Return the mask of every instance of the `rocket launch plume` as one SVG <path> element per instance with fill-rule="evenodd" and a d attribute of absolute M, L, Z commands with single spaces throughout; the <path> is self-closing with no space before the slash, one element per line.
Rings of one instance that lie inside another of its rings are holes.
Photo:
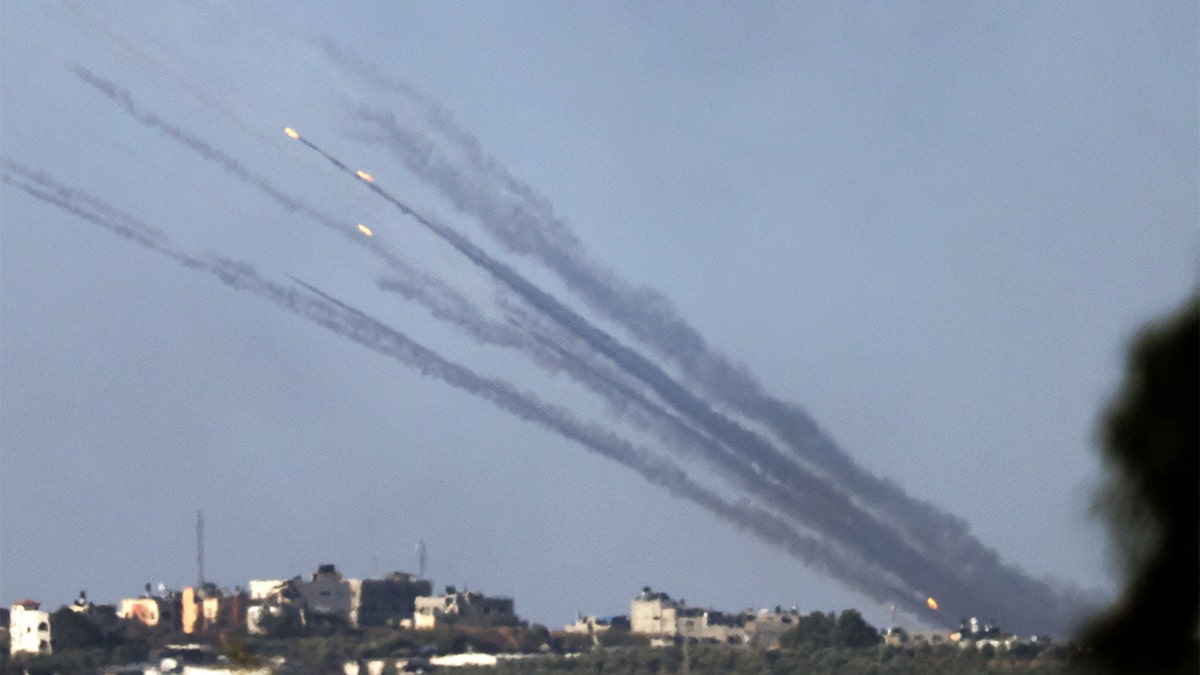
<path fill-rule="evenodd" d="M 146 126 L 160 131 L 169 139 L 194 152 L 207 161 L 216 163 L 232 176 L 265 194 L 288 212 L 302 216 L 342 234 L 355 244 L 365 247 L 384 262 L 392 272 L 394 280 L 406 288 L 405 295 L 426 305 L 438 316 L 440 307 L 464 308 L 472 304 L 453 287 L 399 256 L 389 247 L 372 236 L 373 232 L 364 225 L 338 219 L 318 210 L 301 200 L 280 190 L 265 176 L 244 168 L 236 159 L 190 132 L 140 107 L 134 100 L 128 90 L 89 71 L 78 65 L 74 71 L 80 79 L 103 93 L 120 107 L 123 112 Z M 297 131 L 290 127 L 285 127 L 284 132 L 288 137 L 304 142 Z"/>
<path fill-rule="evenodd" d="M 353 169 L 289 128 L 284 131 L 429 229 L 564 330 L 563 334 L 533 338 L 493 322 L 450 319 L 457 310 L 482 315 L 446 284 L 407 265 L 355 223 L 340 222 L 279 191 L 264 177 L 251 173 L 229 155 L 134 104 L 129 92 L 78 66 L 76 75 L 118 104 L 126 114 L 223 167 L 227 173 L 259 189 L 287 210 L 341 231 L 389 263 L 406 296 L 423 302 L 437 318 L 455 321 L 474 337 L 521 349 L 544 367 L 564 370 L 635 420 L 652 422 L 653 434 L 675 451 L 698 453 L 722 476 L 855 555 L 871 568 L 889 570 L 904 591 L 896 602 L 916 614 L 928 613 L 923 590 L 937 590 L 944 606 L 982 611 L 1009 625 L 1056 631 L 1073 608 L 1055 589 L 1006 564 L 971 537 L 964 522 L 908 495 L 853 463 L 797 406 L 771 398 L 751 377 L 708 348 L 701 337 L 679 317 L 661 295 L 627 286 L 587 255 L 579 242 L 558 222 L 546 201 L 484 157 L 471 135 L 455 128 L 446 115 L 429 115 L 438 137 L 459 147 L 466 159 L 448 161 L 433 140 L 404 129 L 398 120 L 363 111 L 362 117 L 389 134 L 392 130 L 403 137 L 388 136 L 389 143 L 414 173 L 438 187 L 457 207 L 480 218 L 490 229 L 503 230 L 508 249 L 536 255 L 567 281 L 567 285 L 679 367 L 687 384 L 702 392 L 699 396 L 656 364 L 602 330 L 488 254 L 453 228 L 423 216 L 381 188 L 365 170 Z M 566 336 L 576 340 L 655 393 L 662 406 L 636 391 L 560 348 Z M 715 409 L 705 397 L 762 424 L 798 454 L 789 458 L 770 440 Z"/>
<path fill-rule="evenodd" d="M 972 579 L 913 548 L 900 534 L 890 529 L 823 480 L 781 456 L 770 442 L 721 414 L 686 390 L 656 365 L 619 342 L 485 252 L 454 229 L 422 215 L 386 191 L 376 182 L 363 182 L 372 191 L 426 227 L 530 303 L 644 383 L 685 418 L 735 453 L 705 456 L 719 469 L 736 472 L 759 466 L 769 478 L 782 484 L 789 497 L 780 500 L 780 492 L 770 491 L 762 496 L 801 522 L 896 575 L 914 589 L 936 587 L 952 606 L 983 607 L 1015 624 L 1034 618 L 1019 616 L 1020 607 L 1055 606 L 1053 590 L 1046 584 L 1030 580 L 1017 569 L 1001 564 L 995 554 L 991 554 L 989 571 L 1008 580 L 1027 583 L 1021 587 L 1031 598 Z M 301 136 L 300 140 L 344 172 L 357 177 L 357 171 Z M 909 610 L 920 614 L 928 609 L 915 595 L 901 600 Z"/>
<path fill-rule="evenodd" d="M 250 264 L 218 256 L 203 259 L 175 250 L 159 231 L 81 191 L 64 186 L 48 176 L 5 159 L 1 181 L 194 270 L 206 272 L 233 289 L 247 292 L 417 371 L 484 398 L 517 417 L 535 423 L 631 469 L 647 480 L 727 521 L 808 564 L 812 564 L 883 602 L 906 594 L 869 564 L 842 556 L 826 542 L 798 533 L 789 524 L 751 505 L 731 503 L 689 479 L 677 466 L 593 423 L 582 421 L 561 407 L 548 404 L 502 380 L 485 377 L 447 359 L 374 318 L 299 280 L 292 279 L 312 293 L 304 294 L 260 277 Z"/>
<path fill-rule="evenodd" d="M 410 171 L 441 191 L 460 210 L 476 217 L 507 250 L 531 256 L 553 271 L 591 307 L 629 330 L 632 335 L 678 368 L 684 379 L 715 401 L 765 426 L 803 461 L 830 478 L 857 502 L 897 527 L 929 557 L 941 560 L 949 567 L 973 571 L 975 581 L 1004 579 L 1003 584 L 1027 589 L 1032 595 L 1052 597 L 1057 621 L 1063 624 L 1076 608 L 1046 583 L 1032 580 L 1017 568 L 1002 563 L 996 554 L 972 536 L 965 522 L 925 501 L 912 498 L 899 487 L 855 463 L 800 407 L 770 395 L 755 378 L 714 349 L 674 310 L 667 298 L 653 290 L 629 286 L 590 254 L 554 213 L 548 202 L 485 155 L 478 141 L 454 123 L 451 116 L 416 94 L 411 87 L 387 78 L 327 40 L 322 46 L 333 60 L 374 87 L 385 87 L 409 100 L 417 109 L 417 116 L 432 129 L 418 130 L 389 113 L 360 107 L 356 115 L 372 127 Z"/>

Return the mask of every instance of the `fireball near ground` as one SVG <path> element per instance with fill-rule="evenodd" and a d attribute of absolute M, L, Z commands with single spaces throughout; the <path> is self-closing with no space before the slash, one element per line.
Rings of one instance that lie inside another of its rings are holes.
<path fill-rule="evenodd" d="M 359 576 L 415 567 L 413 542 L 428 542 L 430 577 L 515 596 L 525 617 L 556 626 L 579 612 L 616 613 L 647 583 L 711 606 L 857 607 L 881 625 L 893 604 L 913 622 L 944 626 L 976 613 L 1018 631 L 1064 632 L 1088 599 L 1108 595 L 1100 533 L 1085 515 L 1098 464 L 1091 445 L 1094 415 L 1119 377 L 1120 354 L 1133 328 L 1173 304 L 1194 285 L 1197 151 L 1194 7 L 1026 10 L 757 7 L 753 10 L 504 5 L 466 17 L 390 9 L 165 7 L 155 11 L 51 4 L 3 9 L 3 245 L 0 249 L 1 602 L 27 595 L 62 604 L 85 586 L 92 597 L 122 597 L 148 582 L 193 583 L 190 518 L 203 506 L 208 522 L 207 575 L 224 584 L 288 575 L 328 560 Z"/>

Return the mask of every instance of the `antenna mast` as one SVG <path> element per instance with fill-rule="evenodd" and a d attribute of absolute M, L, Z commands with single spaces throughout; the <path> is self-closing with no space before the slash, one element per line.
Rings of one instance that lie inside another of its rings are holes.
<path fill-rule="evenodd" d="M 425 543 L 422 539 L 416 546 L 418 558 L 419 579 L 424 580 L 426 572 L 426 548 Z"/>
<path fill-rule="evenodd" d="M 204 521 L 202 508 L 197 511 L 197 521 L 196 525 L 197 543 L 198 581 L 198 588 L 202 588 L 205 582 L 204 567 Z"/>

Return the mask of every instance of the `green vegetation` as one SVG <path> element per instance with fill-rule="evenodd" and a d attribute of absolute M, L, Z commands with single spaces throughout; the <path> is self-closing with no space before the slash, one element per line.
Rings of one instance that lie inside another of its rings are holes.
<path fill-rule="evenodd" d="M 495 667 L 463 668 L 453 670 L 458 675 L 546 675 L 564 673 L 603 673 L 607 675 L 638 675 L 650 673 L 737 673 L 758 674 L 817 673 L 900 675 L 936 673 L 957 674 L 1002 673 L 1011 674 L 1068 672 L 1065 650 L 1022 657 L 1009 653 L 990 657 L 971 647 L 964 648 L 951 644 L 905 648 L 891 647 L 817 647 L 806 644 L 798 647 L 766 651 L 741 647 L 689 645 L 686 654 L 682 646 L 660 648 L 600 649 L 569 656 L 557 655 L 539 659 L 504 661 Z"/>
<path fill-rule="evenodd" d="M 847 609 L 836 617 L 831 611 L 828 615 L 816 612 L 800 617 L 797 627 L 782 636 L 780 640 L 781 646 L 789 648 L 810 647 L 864 648 L 878 644 L 882 639 L 877 629 L 867 623 L 857 610 Z"/>
<path fill-rule="evenodd" d="M 185 636 L 127 626 L 120 635 L 109 635 L 107 645 L 97 644 L 96 633 L 64 616 L 76 643 L 70 648 L 56 646 L 54 656 L 22 657 L 7 662 L 5 672 L 85 672 L 109 665 L 153 660 L 164 644 L 183 641 L 211 644 L 230 665 L 261 666 L 285 660 L 297 672 L 339 672 L 347 661 L 386 660 L 388 672 L 394 672 L 397 659 L 426 659 L 438 653 L 524 653 L 530 658 L 503 660 L 495 667 L 453 669 L 454 674 L 485 673 L 494 675 L 556 673 L 848 673 L 898 674 L 911 673 L 1055 673 L 1067 670 L 1069 651 L 1062 647 L 1023 645 L 1010 651 L 982 649 L 954 644 L 885 646 L 876 630 L 854 609 L 837 614 L 816 612 L 802 617 L 796 628 L 780 637 L 781 648 L 767 650 L 736 646 L 695 644 L 650 648 L 647 638 L 616 628 L 595 636 L 550 631 L 541 625 L 482 628 L 446 623 L 429 632 L 387 627 L 356 629 L 333 625 L 309 625 L 290 637 L 250 636 L 233 630 L 222 634 Z"/>

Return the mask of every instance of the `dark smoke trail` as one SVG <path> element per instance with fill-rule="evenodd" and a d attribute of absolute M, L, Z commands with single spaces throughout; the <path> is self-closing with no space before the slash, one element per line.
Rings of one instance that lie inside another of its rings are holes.
<path fill-rule="evenodd" d="M 297 294 L 294 290 L 261 278 L 250 264 L 219 257 L 207 262 L 173 249 L 160 232 L 78 190 L 64 187 L 45 174 L 33 172 L 5 159 L 3 166 L 18 177 L 0 173 L 1 181 L 191 268 L 207 272 L 229 287 L 254 294 L 331 331 L 429 376 L 484 398 L 516 417 L 539 425 L 638 472 L 644 479 L 696 504 L 723 519 L 807 563 L 818 565 L 821 569 L 884 603 L 906 595 L 868 564 L 843 557 L 824 542 L 798 533 L 783 521 L 745 504 L 732 504 L 694 482 L 668 460 L 654 456 L 600 426 L 579 420 L 564 409 L 548 404 L 500 379 L 482 377 L 465 367 L 452 362 L 379 321 L 317 289 L 295 279 L 314 295 Z"/>
<path fill-rule="evenodd" d="M 480 340 L 534 351 L 534 346 L 521 334 L 483 320 L 480 312 L 467 300 L 434 278 L 413 269 L 389 254 L 377 240 L 368 240 L 359 235 L 356 227 L 336 221 L 275 188 L 266 177 L 249 172 L 237 160 L 194 135 L 139 107 L 127 90 L 78 66 L 76 71 L 78 76 L 119 104 L 123 111 L 147 126 L 158 129 L 187 148 L 197 152 L 205 159 L 216 162 L 235 177 L 261 190 L 288 210 L 314 219 L 327 226 L 351 236 L 354 241 L 369 247 L 401 275 L 400 280 L 393 280 L 386 286 L 426 305 L 436 318 L 452 321 Z M 302 143 L 319 153 L 341 170 L 354 173 L 348 166 L 324 152 L 301 137 Z M 551 370 L 562 369 L 562 363 L 547 359 L 544 353 L 537 361 Z M 604 386 L 594 377 L 588 380 L 593 388 Z M 740 472 L 742 485 L 748 480 L 744 469 Z M 575 377 L 581 377 L 579 368 L 574 368 Z M 675 419 L 676 426 L 682 423 Z"/>
<path fill-rule="evenodd" d="M 386 86 L 411 99 L 425 114 L 425 119 L 459 151 L 465 168 L 451 159 L 431 139 L 403 128 L 391 114 L 361 110 L 358 117 L 380 128 L 394 153 L 417 175 L 438 188 L 462 211 L 476 215 L 508 250 L 538 257 L 594 308 L 628 328 L 634 336 L 674 363 L 688 381 L 701 387 L 710 396 L 751 419 L 762 422 L 801 457 L 847 488 L 856 501 L 871 505 L 878 515 L 902 527 L 907 538 L 919 544 L 924 552 L 978 582 L 1027 587 L 1031 594 L 1050 598 L 1058 631 L 1077 610 L 1075 604 L 1045 583 L 1030 580 L 1022 571 L 999 560 L 998 556 L 971 536 L 966 522 L 925 501 L 914 499 L 893 483 L 873 475 L 840 449 L 799 406 L 769 396 L 752 376 L 709 347 L 701 335 L 676 313 L 667 298 L 652 290 L 630 287 L 590 255 L 554 214 L 550 204 L 483 155 L 477 140 L 453 124 L 452 117 L 413 93 L 410 87 L 389 80 L 327 41 L 324 49 L 333 59 L 374 86 Z"/>
<path fill-rule="evenodd" d="M 440 279 L 420 270 L 398 256 L 379 240 L 363 236 L 356 224 L 336 219 L 314 208 L 303 201 L 280 190 L 265 176 L 247 169 L 233 157 L 188 131 L 139 106 L 134 100 L 129 90 L 78 65 L 74 69 L 77 77 L 98 90 L 119 106 L 123 112 L 147 127 L 157 130 L 184 147 L 217 164 L 232 176 L 264 193 L 288 212 L 306 217 L 351 239 L 355 244 L 365 247 L 383 260 L 400 279 L 406 280 L 413 296 L 431 307 L 468 307 L 472 304 L 455 289 Z"/>
<path fill-rule="evenodd" d="M 418 94 L 412 87 L 383 75 L 328 39 L 319 43 L 329 57 L 373 86 L 388 88 L 415 102 L 428 122 L 460 152 L 466 166 L 455 163 L 431 138 L 404 128 L 393 114 L 360 108 L 357 117 L 379 128 L 392 151 L 410 171 L 444 193 L 459 210 L 474 215 L 511 252 L 534 256 L 553 271 L 592 307 L 629 329 L 633 335 L 679 367 L 685 378 L 704 388 L 707 394 L 744 414 L 765 423 L 807 459 L 853 485 L 855 496 L 877 504 L 885 511 L 913 505 L 914 500 L 894 484 L 874 476 L 839 449 L 808 414 L 793 405 L 773 399 L 749 373 L 709 347 L 705 339 L 679 315 L 668 298 L 653 289 L 631 287 L 593 257 L 555 214 L 549 202 L 483 154 L 479 141 L 454 123 L 451 115 Z M 939 529 L 951 524 L 943 519 L 955 517 L 940 512 Z M 936 510 L 932 504 L 917 502 L 921 506 Z M 965 528 L 961 519 L 952 524 Z"/>
<path fill-rule="evenodd" d="M 417 282 L 406 284 L 406 294 L 423 302 L 438 318 L 447 318 L 452 310 L 469 313 L 474 309 L 463 298 L 444 286 L 438 287 L 430 276 L 415 272 L 387 253 L 380 244 L 366 240 L 358 234 L 357 228 L 344 223 L 339 223 L 278 190 L 265 177 L 249 172 L 235 159 L 194 135 L 139 107 L 127 90 L 78 66 L 76 72 L 80 79 L 95 87 L 119 105 L 124 112 L 147 126 L 158 129 L 177 142 L 201 155 L 204 159 L 216 162 L 235 177 L 260 189 L 291 212 L 297 212 L 351 236 L 358 243 L 367 245 L 404 276 Z M 499 340 L 516 347 L 521 340 L 510 333 L 498 333 L 495 328 L 476 322 L 459 322 L 459 326 L 467 326 L 480 339 Z M 358 175 L 351 168 L 300 137 L 302 143 L 319 153 L 341 170 Z M 489 334 L 480 334 L 485 329 Z"/>
<path fill-rule="evenodd" d="M 593 308 L 628 328 L 632 334 L 677 366 L 681 373 L 709 396 L 753 420 L 761 421 L 802 458 L 819 468 L 858 503 L 870 506 L 877 517 L 899 526 L 905 540 L 917 545 L 925 558 L 936 560 L 948 573 L 962 578 L 964 587 L 1018 589 L 1022 592 L 996 593 L 995 601 L 1008 610 L 994 609 L 995 616 L 1007 625 L 1060 634 L 1081 611 L 1079 600 L 1001 560 L 997 554 L 973 537 L 966 522 L 925 501 L 914 499 L 893 483 L 875 476 L 844 454 L 802 409 L 769 396 L 749 374 L 709 348 L 701 336 L 676 313 L 664 296 L 648 289 L 628 287 L 609 270 L 591 261 L 577 240 L 564 229 L 542 232 L 543 220 L 562 226 L 549 210 L 535 218 L 543 203 L 526 204 L 517 198 L 489 201 L 487 181 L 468 179 L 438 157 L 432 146 L 400 128 L 385 113 L 359 116 L 388 131 L 392 148 L 409 169 L 443 191 L 459 209 L 477 216 L 510 251 L 534 255 L 552 269 Z M 962 608 L 964 613 L 991 612 L 976 598 Z"/>
<path fill-rule="evenodd" d="M 439 236 L 533 305 L 652 388 L 655 392 L 688 419 L 748 459 L 734 457 L 710 458 L 735 471 L 746 460 L 793 491 L 790 502 L 779 505 L 801 520 L 903 578 L 914 589 L 933 590 L 950 601 L 942 606 L 969 611 L 985 608 L 989 616 L 999 617 L 1010 625 L 1023 624 L 1045 631 L 1045 608 L 1052 606 L 1054 595 L 1048 585 L 1030 581 L 1020 572 L 1002 565 L 994 554 L 988 561 L 996 578 L 1028 583 L 1024 590 L 1033 594 L 1030 598 L 961 575 L 963 570 L 947 569 L 941 560 L 925 557 L 827 483 L 780 456 L 770 443 L 717 412 L 683 388 L 658 367 L 596 327 L 503 264 L 490 257 L 457 231 L 423 216 L 310 141 L 301 139 L 306 146 L 321 154 L 337 168 L 359 179 L 372 191 Z"/>
<path fill-rule="evenodd" d="M 262 192 L 290 213 L 301 215 L 342 234 L 358 245 L 366 248 L 385 262 L 405 289 L 403 293 L 408 297 L 420 301 L 437 314 L 454 310 L 459 312 L 478 313 L 473 304 L 454 288 L 439 278 L 419 269 L 393 252 L 389 247 L 377 238 L 363 237 L 356 224 L 337 219 L 276 188 L 268 178 L 245 168 L 233 157 L 195 135 L 140 107 L 134 100 L 128 90 L 81 67 L 76 65 L 75 74 L 83 81 L 94 87 L 119 106 L 124 113 L 148 127 L 159 131 L 182 146 L 219 165 L 230 175 Z"/>
<path fill-rule="evenodd" d="M 968 589 L 969 584 L 949 583 L 945 567 L 935 573 L 927 569 L 930 557 L 920 556 L 869 516 L 848 506 L 847 498 L 811 475 L 792 467 L 783 470 L 790 488 L 807 483 L 807 490 L 799 493 L 782 507 L 818 529 L 837 537 L 839 532 L 853 532 L 857 537 L 847 543 L 857 548 L 870 559 L 884 561 L 918 588 L 936 590 L 942 598 L 961 595 L 979 604 L 981 588 Z M 644 375 L 629 366 L 647 365 L 652 375 L 662 375 L 646 382 L 678 410 L 680 403 L 700 403 L 699 408 L 681 410 L 689 420 L 699 420 L 706 432 L 717 434 L 725 444 L 735 448 L 738 441 L 749 442 L 751 450 L 757 450 L 771 460 L 781 460 L 774 448 L 760 438 L 708 408 L 647 360 L 618 344 L 606 334 L 584 322 L 576 326 L 562 324 L 578 334 L 577 327 L 591 328 L 592 335 L 580 335 L 628 371 L 644 379 Z M 246 171 L 230 157 L 155 116 L 137 109 L 127 92 L 82 70 L 79 76 L 122 105 L 126 112 L 148 126 L 156 126 L 176 140 L 210 160 L 219 162 L 233 175 L 258 187 L 292 211 L 303 211 L 305 215 L 320 217 L 294 200 L 283 195 L 265 180 Z M 488 268 L 480 262 L 488 257 L 459 235 L 457 245 L 453 239 L 457 232 L 443 228 L 452 238 L 442 237 L 511 288 L 513 280 L 525 281 L 513 274 L 511 278 L 496 275 L 497 267 Z M 758 471 L 773 468 L 770 462 L 760 462 L 757 457 L 749 464 L 737 457 L 710 454 L 709 459 L 726 472 L 746 474 L 748 467 Z M 369 184 L 379 194 L 409 215 L 423 221 L 414 211 L 373 185 Z M 303 139 L 304 144 L 324 156 L 339 169 L 354 174 L 348 166 Z M 564 315 L 547 310 L 550 306 L 536 303 L 534 296 L 514 288 L 530 302 L 562 323 Z M 595 342 L 595 338 L 608 341 L 625 351 L 606 350 Z M 354 236 L 356 241 L 363 242 L 356 229 L 351 232 L 348 226 L 325 222 Z M 779 490 L 764 494 L 768 499 L 779 499 Z M 697 410 L 709 413 L 699 419 L 691 415 Z M 633 356 L 633 361 L 619 359 L 626 351 Z M 483 257 L 473 257 L 469 251 L 474 248 Z M 525 282 L 527 292 L 538 290 Z M 564 309 L 560 303 L 543 293 L 553 303 Z M 991 613 L 1004 618 L 1004 610 Z M 670 397 L 670 393 L 683 393 L 682 397 Z M 372 246 L 375 251 L 383 255 L 382 249 Z M 937 583 L 933 583 L 936 576 L 943 577 Z M 831 506 L 828 502 L 830 497 L 836 500 Z"/>

